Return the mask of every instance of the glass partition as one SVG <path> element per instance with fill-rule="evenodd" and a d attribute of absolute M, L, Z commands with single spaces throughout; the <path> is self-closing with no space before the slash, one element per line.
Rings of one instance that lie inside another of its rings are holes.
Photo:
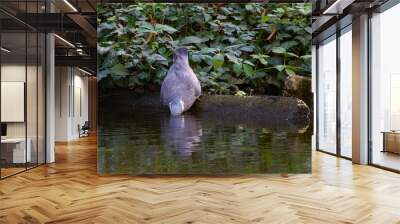
<path fill-rule="evenodd" d="M 2 54 L 1 61 L 1 119 L 2 129 L 1 146 L 2 168 L 1 172 L 2 178 L 26 170 L 26 162 L 30 162 L 31 154 L 30 147 L 30 142 L 27 143 L 26 107 L 26 92 L 27 88 L 26 81 L 27 68 L 26 63 L 27 54 L 26 49 L 26 32 L 14 32 L 6 33 L 2 32 L 1 37 Z"/>
<path fill-rule="evenodd" d="M 340 155 L 349 158 L 353 157 L 352 156 L 352 32 L 351 25 L 342 31 L 340 38 Z"/>
<path fill-rule="evenodd" d="M 400 102 L 399 98 L 400 94 L 400 71 L 398 55 L 400 51 L 400 42 L 399 44 L 400 32 L 393 27 L 397 27 L 400 20 L 400 5 L 396 5 L 388 10 L 373 16 L 371 20 L 372 30 L 372 50 L 371 96 L 370 100 L 371 107 L 370 115 L 371 125 L 370 136 L 372 141 L 371 150 L 371 162 L 376 165 L 396 170 L 400 170 Z"/>
<path fill-rule="evenodd" d="M 318 82 L 317 86 L 318 90 L 317 108 L 318 118 L 317 124 L 318 132 L 318 142 L 317 149 L 331 153 L 336 153 L 336 129 L 336 92 L 336 78 L 337 74 L 336 69 L 336 36 L 332 36 L 332 37 L 321 43 L 318 48 Z"/>
<path fill-rule="evenodd" d="M 0 12 L 0 50 L 1 54 L 0 61 L 0 90 L 1 95 L 0 99 L 1 123 L 0 166 L 0 177 L 1 179 L 37 166 L 37 165 L 45 163 L 45 70 L 44 68 L 46 55 L 45 50 L 45 35 L 34 28 L 22 22 L 14 17 L 23 16 L 25 12 L 32 13 L 38 13 L 43 7 L 44 1 L 32 1 L 27 4 L 27 1 L 2 2 L 1 1 L 0 7 L 15 11 L 11 14 Z"/>

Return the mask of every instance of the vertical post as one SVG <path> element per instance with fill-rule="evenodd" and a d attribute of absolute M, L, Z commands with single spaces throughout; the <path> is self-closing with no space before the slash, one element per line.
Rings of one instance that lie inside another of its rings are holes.
<path fill-rule="evenodd" d="M 49 32 L 46 36 L 46 116 L 46 163 L 51 163 L 55 161 L 55 146 L 54 142 L 55 130 L 55 47 L 54 34 Z M 48 12 L 54 12 L 54 7 L 51 3 L 51 1 L 47 1 L 46 4 L 47 4 Z"/>
<path fill-rule="evenodd" d="M 27 106 L 27 102 L 28 78 L 28 26 L 25 22 L 25 76 L 24 95 L 24 113 L 25 133 L 25 170 L 29 169 L 28 168 L 28 163 L 27 165 L 28 157 L 28 127 L 27 110 L 28 110 Z M 27 12 L 28 14 L 27 2 L 25 2 L 25 14 L 24 12 L 25 17 L 25 21 L 27 21 Z"/>
<path fill-rule="evenodd" d="M 317 82 L 317 47 L 316 45 L 312 45 L 312 90 L 311 90 L 313 94 L 313 125 L 312 146 L 312 150 L 316 150 L 317 148 L 317 121 L 316 117 L 317 109 L 316 103 L 317 105 L 316 98 L 317 88 L 316 90 Z"/>
<path fill-rule="evenodd" d="M 352 51 L 353 49 L 352 62 L 353 65 L 352 70 L 353 75 L 352 80 L 352 96 L 353 94 L 352 105 L 353 108 L 352 113 L 352 159 L 354 163 L 361 164 L 368 164 L 368 88 L 368 79 L 369 75 L 368 62 L 368 15 L 364 14 L 352 20 L 353 22 Z"/>
<path fill-rule="evenodd" d="M 341 60 L 340 56 L 341 56 L 340 46 L 341 42 L 340 41 L 341 31 L 339 25 L 337 26 L 336 37 L 336 152 L 337 156 L 341 156 L 341 104 L 341 91 L 340 87 L 341 83 Z"/>
<path fill-rule="evenodd" d="M 2 111 L 1 104 L 1 88 L 2 72 L 1 74 L 2 66 L 2 53 L 0 49 L 0 125 L 2 124 L 1 119 L 1 109 Z M 2 144 L 0 144 L 0 181 L 2 178 L 2 172 L 1 174 L 2 168 L 2 164 L 1 160 L 2 156 Z M 2 23 L 0 23 L 0 47 L 2 47 Z M 0 138 L 2 134 L 2 130 L 0 128 Z"/>
<path fill-rule="evenodd" d="M 319 51 L 319 44 L 317 44 L 316 49 L 316 55 L 315 62 L 316 60 L 315 77 L 315 100 L 316 102 L 314 103 L 315 107 L 315 112 L 314 110 L 315 116 L 315 126 L 316 124 L 315 131 L 315 140 L 316 140 L 315 144 L 316 150 L 319 150 L 319 109 L 320 111 L 319 104 L 319 93 L 320 95 L 319 88 L 320 83 L 319 78 L 320 77 L 319 70 L 319 56 L 320 58 Z"/>

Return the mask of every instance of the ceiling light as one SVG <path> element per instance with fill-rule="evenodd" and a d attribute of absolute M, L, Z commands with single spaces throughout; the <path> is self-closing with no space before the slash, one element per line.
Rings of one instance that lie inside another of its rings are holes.
<path fill-rule="evenodd" d="M 12 51 L 6 48 L 2 47 L 0 48 L 2 52 L 3 51 L 7 53 L 10 53 Z"/>
<path fill-rule="evenodd" d="M 74 12 L 78 12 L 78 10 L 67 0 L 63 0 L 65 4 L 67 4 Z"/>
<path fill-rule="evenodd" d="M 75 45 L 65 39 L 60 36 L 56 34 L 53 35 L 68 45 L 73 48 L 75 48 Z"/>
<path fill-rule="evenodd" d="M 356 0 L 337 0 L 327 8 L 322 14 L 327 15 L 331 14 L 334 15 L 338 15 L 343 13 L 343 10 L 353 3 Z"/>
<path fill-rule="evenodd" d="M 82 69 L 78 67 L 78 71 L 79 70 L 84 73 L 90 76 L 93 75 L 87 71 Z"/>

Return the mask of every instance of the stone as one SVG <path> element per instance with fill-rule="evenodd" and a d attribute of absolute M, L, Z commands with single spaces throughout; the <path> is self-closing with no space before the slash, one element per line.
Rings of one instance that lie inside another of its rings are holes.
<path fill-rule="evenodd" d="M 197 112 L 206 113 L 212 113 L 227 116 L 245 116 L 254 119 L 259 119 L 264 118 L 282 120 L 290 120 L 292 121 L 309 119 L 310 111 L 307 105 L 301 100 L 293 97 L 273 96 L 247 96 L 243 97 L 228 95 L 207 95 L 201 97 L 194 106 L 193 110 Z"/>
<path fill-rule="evenodd" d="M 309 108 L 312 108 L 313 102 L 313 95 L 311 91 L 311 78 L 298 75 L 291 75 L 286 78 L 283 92 L 284 96 L 293 97 L 299 98 L 307 104 Z"/>

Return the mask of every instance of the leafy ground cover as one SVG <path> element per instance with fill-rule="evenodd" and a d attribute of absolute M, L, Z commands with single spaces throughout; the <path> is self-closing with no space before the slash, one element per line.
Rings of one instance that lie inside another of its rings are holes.
<path fill-rule="evenodd" d="M 190 63 L 200 81 L 204 92 L 211 94 L 228 94 L 249 95 L 260 94 L 281 95 L 286 77 L 292 75 L 311 76 L 311 4 L 177 4 L 139 3 L 130 5 L 122 4 L 99 4 L 98 9 L 98 78 L 100 88 L 124 88 L 157 91 L 172 62 L 173 50 L 184 45 L 190 49 Z"/>

